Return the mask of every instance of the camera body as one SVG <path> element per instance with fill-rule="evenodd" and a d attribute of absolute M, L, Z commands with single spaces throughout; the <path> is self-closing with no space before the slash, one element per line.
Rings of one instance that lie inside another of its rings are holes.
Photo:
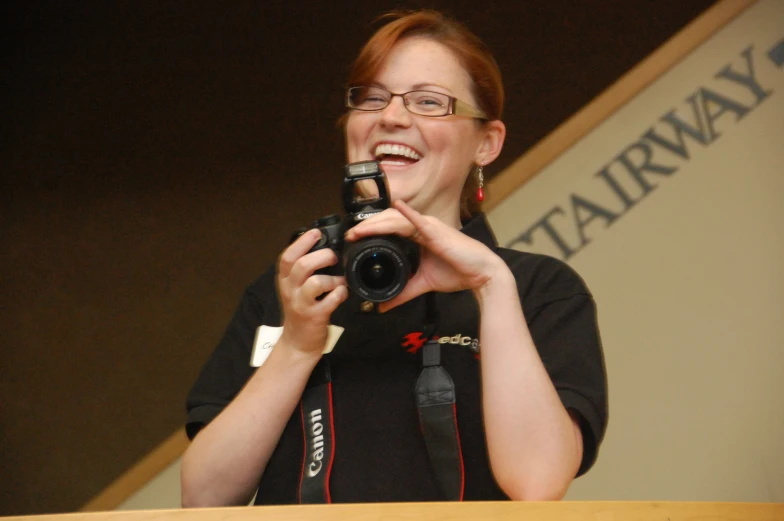
<path fill-rule="evenodd" d="M 389 192 L 386 179 L 378 161 L 365 161 L 346 165 L 344 172 L 343 189 L 343 202 L 346 215 L 342 218 L 336 214 L 323 217 L 314 222 L 312 226 L 298 229 L 292 236 L 292 242 L 309 229 L 316 228 L 321 231 L 321 238 L 308 253 L 327 248 L 332 249 L 339 259 L 337 264 L 317 271 L 316 273 L 332 275 L 345 275 L 350 289 L 366 300 L 373 302 L 384 302 L 392 299 L 402 291 L 411 275 L 415 273 L 419 263 L 419 248 L 417 244 L 407 239 L 394 235 L 382 235 L 365 238 L 353 243 L 344 242 L 344 233 L 360 222 L 390 207 Z M 374 182 L 378 197 L 363 197 L 359 195 L 359 182 Z"/>

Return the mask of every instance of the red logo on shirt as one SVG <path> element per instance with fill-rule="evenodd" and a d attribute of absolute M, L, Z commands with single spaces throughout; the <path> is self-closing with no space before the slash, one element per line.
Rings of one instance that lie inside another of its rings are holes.
<path fill-rule="evenodd" d="M 480 345 L 478 339 L 473 338 L 459 334 L 451 337 L 447 336 L 443 337 L 433 336 L 432 340 L 436 341 L 440 344 L 445 344 L 458 345 L 466 347 L 472 352 L 475 359 L 480 360 Z M 403 338 L 402 347 L 407 348 L 408 353 L 414 354 L 425 345 L 428 339 L 424 336 L 422 332 L 415 332 L 407 334 Z"/>
<path fill-rule="evenodd" d="M 423 332 L 415 332 L 408 334 L 403 337 L 404 341 L 401 345 L 403 347 L 408 347 L 407 352 L 412 353 L 416 353 L 419 349 L 423 347 L 427 340 L 427 338 L 423 336 Z"/>

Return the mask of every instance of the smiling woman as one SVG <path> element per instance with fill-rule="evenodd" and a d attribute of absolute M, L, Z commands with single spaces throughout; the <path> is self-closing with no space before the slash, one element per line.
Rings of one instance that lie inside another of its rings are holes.
<path fill-rule="evenodd" d="M 595 460 L 607 421 L 606 379 L 593 299 L 578 275 L 556 259 L 499 248 L 474 196 L 484 166 L 497 159 L 504 142 L 503 89 L 496 61 L 482 43 L 462 25 L 432 10 L 396 14 L 364 47 L 349 78 L 344 123 L 347 162 L 378 161 L 387 177 L 393 207 L 360 222 L 344 235 L 349 242 L 380 235 L 396 235 L 414 242 L 420 250 L 418 267 L 398 296 L 377 306 L 348 291 L 345 277 L 321 272 L 339 261 L 331 248 L 314 248 L 322 236 L 318 229 L 301 234 L 282 254 L 277 265 L 249 286 L 235 316 L 189 395 L 187 433 L 193 440 L 182 463 L 182 502 L 187 506 L 244 504 L 255 495 L 256 504 L 506 499 L 561 499 L 574 477 L 587 471 Z M 272 351 L 258 370 L 249 367 L 255 339 L 269 331 L 261 326 L 282 328 Z"/>
<path fill-rule="evenodd" d="M 407 203 L 422 213 L 434 216 L 456 228 L 460 227 L 460 205 L 463 188 L 470 174 L 477 168 L 493 161 L 501 151 L 506 129 L 500 120 L 484 121 L 463 114 L 478 114 L 485 118 L 485 113 L 475 107 L 474 82 L 455 54 L 444 44 L 426 37 L 408 36 L 393 47 L 385 57 L 373 80 L 375 87 L 356 86 L 348 91 L 360 91 L 360 95 L 348 96 L 349 108 L 353 108 L 346 122 L 347 159 L 352 162 L 378 158 L 388 176 L 394 197 Z M 407 154 L 388 154 L 389 145 L 394 145 L 393 150 L 406 150 Z M 390 91 L 406 93 L 394 96 Z"/>
<path fill-rule="evenodd" d="M 462 25 L 435 12 L 420 12 L 416 16 L 398 17 L 380 29 L 367 43 L 357 58 L 349 75 L 348 83 L 350 87 L 365 87 L 362 92 L 370 86 L 384 87 L 378 84 L 383 70 L 394 66 L 392 51 L 400 59 L 402 40 L 417 39 L 421 47 L 428 48 L 434 52 L 433 60 L 423 60 L 426 68 L 419 71 L 430 79 L 417 79 L 412 88 L 438 92 L 438 96 L 449 98 L 448 110 L 438 112 L 439 116 L 452 114 L 477 118 L 475 125 L 490 121 L 496 126 L 501 123 L 504 101 L 504 89 L 500 71 L 494 58 L 483 42 Z M 483 164 L 477 164 L 467 177 L 460 196 L 461 213 L 464 218 L 481 211 L 481 202 L 474 196 L 480 186 L 479 168 L 488 164 L 490 160 Z M 436 82 L 436 74 L 455 75 L 442 84 Z M 347 103 L 348 108 L 363 108 L 352 105 L 352 88 L 350 88 Z M 498 147 L 498 153 L 503 142 L 505 131 L 501 125 Z M 463 90 L 463 98 L 448 90 L 450 86 Z M 407 69 L 415 70 L 413 64 L 403 64 Z M 411 104 L 406 101 L 405 106 L 411 110 Z M 387 74 L 395 74 L 390 69 Z M 413 112 L 422 113 L 414 108 Z"/>

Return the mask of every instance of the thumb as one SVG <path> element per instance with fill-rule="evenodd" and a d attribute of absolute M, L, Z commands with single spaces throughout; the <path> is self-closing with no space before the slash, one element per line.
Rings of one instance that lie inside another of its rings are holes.
<path fill-rule="evenodd" d="M 400 294 L 388 301 L 379 304 L 378 309 L 380 313 L 384 313 L 417 297 L 432 290 L 425 279 L 420 272 L 414 275 L 408 282 Z"/>

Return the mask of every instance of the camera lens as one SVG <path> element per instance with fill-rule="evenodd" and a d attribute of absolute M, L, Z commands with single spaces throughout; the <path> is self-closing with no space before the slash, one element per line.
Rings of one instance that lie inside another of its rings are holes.
<path fill-rule="evenodd" d="M 393 298 L 401 292 L 409 278 L 412 268 L 405 252 L 395 238 L 382 236 L 365 239 L 357 242 L 346 250 L 346 275 L 348 284 L 351 289 L 367 300 L 374 302 L 384 302 Z"/>
<path fill-rule="evenodd" d="M 359 279 L 370 289 L 378 291 L 384 289 L 395 281 L 396 268 L 390 257 L 379 252 L 375 252 L 362 261 L 359 266 Z"/>

